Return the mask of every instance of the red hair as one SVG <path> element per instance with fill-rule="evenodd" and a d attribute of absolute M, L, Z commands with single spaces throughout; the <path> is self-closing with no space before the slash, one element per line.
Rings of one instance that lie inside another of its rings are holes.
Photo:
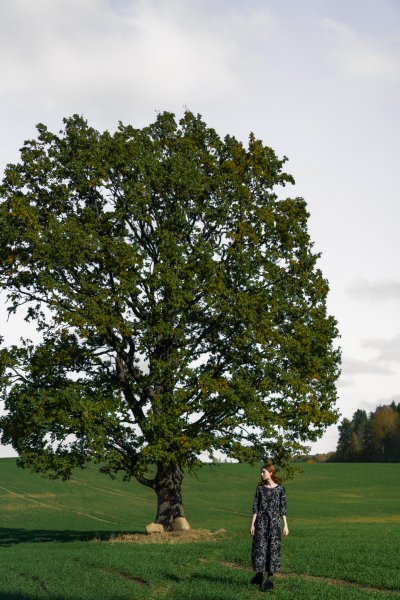
<path fill-rule="evenodd" d="M 268 471 L 271 475 L 271 477 L 274 483 L 279 484 L 281 484 L 274 466 L 272 463 L 270 463 L 265 465 L 264 464 L 261 468 L 261 472 L 264 469 Z M 266 483 L 263 481 L 261 481 L 260 485 L 264 485 Z"/>

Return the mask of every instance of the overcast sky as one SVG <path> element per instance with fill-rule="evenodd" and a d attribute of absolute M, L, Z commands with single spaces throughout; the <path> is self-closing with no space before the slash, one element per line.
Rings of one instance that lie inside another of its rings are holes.
<path fill-rule="evenodd" d="M 119 120 L 140 128 L 154 120 L 158 111 L 170 110 L 180 116 L 186 107 L 201 116 L 222 135 L 228 133 L 246 141 L 251 130 L 278 154 L 290 158 L 285 169 L 295 177 L 296 185 L 286 193 L 305 197 L 311 213 L 309 227 L 317 251 L 321 252 L 320 266 L 330 283 L 329 311 L 338 319 L 343 357 L 338 406 L 343 417 L 350 417 L 358 407 L 371 411 L 379 404 L 400 400 L 400 275 L 399 271 L 400 177 L 400 0 L 178 0 L 0 0 L 0 172 L 8 162 L 17 162 L 23 140 L 35 137 L 35 124 L 41 122 L 58 132 L 63 118 L 79 112 L 97 129 L 114 131 Z M 4 300 L 0 314 L 7 342 L 16 341 L 24 332 L 23 322 L 15 318 L 4 325 Z M 314 452 L 336 449 L 337 427 L 331 427 L 320 441 L 311 447 Z M 2 448 L 0 455 L 10 455 L 9 449 Z"/>

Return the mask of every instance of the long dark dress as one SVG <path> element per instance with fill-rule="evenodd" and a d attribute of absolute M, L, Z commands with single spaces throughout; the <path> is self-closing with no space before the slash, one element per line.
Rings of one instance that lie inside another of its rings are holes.
<path fill-rule="evenodd" d="M 252 562 L 254 571 L 259 572 L 263 572 L 274 573 L 280 571 L 281 526 L 280 517 L 286 514 L 286 499 L 284 486 L 278 485 L 272 489 L 265 485 L 258 485 L 256 491 L 253 506 L 253 513 L 257 514 L 255 525 L 255 533 L 253 537 L 252 552 Z"/>

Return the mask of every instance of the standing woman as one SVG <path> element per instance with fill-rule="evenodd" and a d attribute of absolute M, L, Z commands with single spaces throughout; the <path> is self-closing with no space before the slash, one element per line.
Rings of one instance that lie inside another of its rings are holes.
<path fill-rule="evenodd" d="M 251 533 L 253 537 L 252 552 L 252 563 L 255 574 L 251 582 L 261 586 L 262 592 L 273 588 L 272 575 L 280 570 L 281 530 L 281 516 L 284 524 L 283 533 L 285 537 L 289 533 L 286 516 L 286 501 L 285 490 L 279 480 L 273 464 L 263 465 L 261 472 L 261 481 L 257 487 L 253 505 L 253 517 L 251 525 Z M 267 579 L 263 581 L 263 572 L 267 573 Z"/>

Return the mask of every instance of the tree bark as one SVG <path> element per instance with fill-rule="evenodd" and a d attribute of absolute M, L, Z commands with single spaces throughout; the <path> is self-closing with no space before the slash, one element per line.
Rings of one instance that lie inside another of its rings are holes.
<path fill-rule="evenodd" d="M 161 464 L 157 464 L 157 473 L 155 479 L 155 489 L 157 496 L 157 513 L 155 522 L 163 525 L 166 530 L 171 530 L 173 521 L 176 517 L 184 517 L 184 512 L 182 498 L 182 489 L 183 471 L 177 464 L 171 463 L 167 465 Z"/>

